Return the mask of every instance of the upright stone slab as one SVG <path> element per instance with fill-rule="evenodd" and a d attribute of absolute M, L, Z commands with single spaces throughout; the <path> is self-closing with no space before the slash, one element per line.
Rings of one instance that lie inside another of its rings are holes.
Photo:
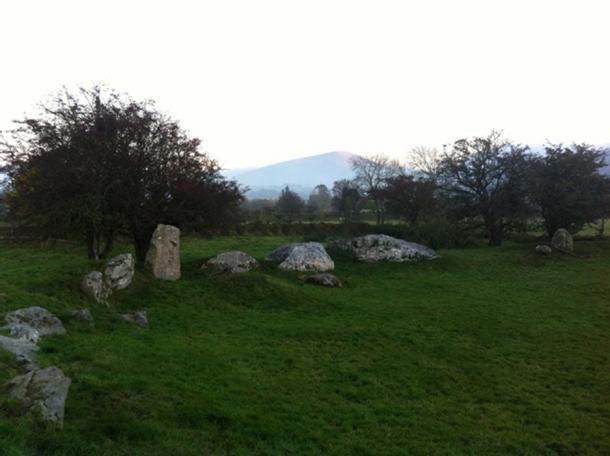
<path fill-rule="evenodd" d="M 572 236 L 566 229 L 560 228 L 553 235 L 551 243 L 552 247 L 560 251 L 571 253 L 573 252 L 573 240 Z"/>
<path fill-rule="evenodd" d="M 180 278 L 181 271 L 180 266 L 180 230 L 175 226 L 159 224 L 153 234 L 148 252 L 147 251 L 146 262 L 150 267 L 154 276 L 159 279 L 168 280 L 176 280 Z"/>

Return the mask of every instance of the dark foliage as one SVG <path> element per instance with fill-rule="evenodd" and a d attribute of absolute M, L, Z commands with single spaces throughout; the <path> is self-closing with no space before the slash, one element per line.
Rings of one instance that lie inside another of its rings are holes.
<path fill-rule="evenodd" d="M 342 217 L 345 223 L 350 223 L 356 218 L 362 208 L 366 203 L 366 198 L 363 197 L 357 184 L 353 181 L 344 179 L 334 182 L 332 193 L 332 207 L 335 212 Z"/>
<path fill-rule="evenodd" d="M 176 122 L 158 111 L 151 101 L 139 102 L 113 92 L 94 87 L 74 94 L 64 89 L 50 103 L 42 105 L 39 117 L 28 117 L 18 122 L 19 127 L 2 141 L 1 154 L 7 164 L 5 169 L 11 179 L 7 202 L 13 215 L 34 225 L 46 236 L 82 235 L 86 238 L 89 257 L 96 258 L 109 252 L 116 232 L 125 231 L 132 237 L 138 258 L 143 259 L 156 223 L 169 223 L 184 228 L 202 229 L 232 223 L 242 196 L 236 184 L 221 177 L 217 163 L 199 150 L 200 141 L 187 135 Z"/>
<path fill-rule="evenodd" d="M 545 147 L 545 155 L 532 159 L 530 174 L 530 194 L 544 220 L 544 227 L 550 237 L 559 228 L 565 228 L 572 232 L 576 232 L 586 224 L 610 216 L 610 179 L 599 172 L 605 165 L 605 152 L 586 144 L 576 144 L 568 147 L 550 144 Z"/>
<path fill-rule="evenodd" d="M 446 200 L 447 206 L 454 217 L 461 222 L 468 222 L 472 228 L 484 227 L 490 245 L 500 245 L 507 231 L 523 225 L 529 212 L 527 201 L 527 180 L 526 171 L 528 158 L 527 147 L 512 144 L 502 138 L 500 133 L 495 131 L 486 137 L 479 137 L 459 140 L 454 143 L 452 151 L 445 153 L 440 162 L 438 173 L 438 183 Z"/>
<path fill-rule="evenodd" d="M 281 219 L 291 222 L 300 216 L 303 212 L 305 208 L 305 203 L 301 197 L 295 192 L 291 191 L 289 187 L 285 187 L 281 192 L 276 205 L 276 212 Z"/>
<path fill-rule="evenodd" d="M 437 203 L 435 196 L 436 185 L 433 181 L 425 179 L 417 179 L 413 176 L 407 175 L 400 175 L 386 180 L 385 187 L 381 190 L 386 207 L 387 212 L 391 215 L 407 221 L 414 224 L 423 212 L 435 210 Z"/>

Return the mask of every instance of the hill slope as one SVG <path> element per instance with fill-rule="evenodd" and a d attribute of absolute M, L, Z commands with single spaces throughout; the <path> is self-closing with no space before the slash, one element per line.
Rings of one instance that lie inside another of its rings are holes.
<path fill-rule="evenodd" d="M 284 186 L 288 185 L 303 196 L 307 196 L 314 187 L 319 184 L 325 184 L 330 188 L 335 180 L 352 178 L 351 161 L 356 155 L 346 152 L 330 152 L 323 154 L 286 161 L 244 172 L 226 173 L 231 177 L 237 180 L 241 185 L 249 187 L 248 197 L 252 198 L 261 197 L 276 197 Z"/>

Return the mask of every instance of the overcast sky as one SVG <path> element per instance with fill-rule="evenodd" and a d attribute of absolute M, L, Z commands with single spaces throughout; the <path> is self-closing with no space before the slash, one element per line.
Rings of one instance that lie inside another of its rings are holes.
<path fill-rule="evenodd" d="M 561 141 L 610 142 L 610 2 L 578 0 L 478 1 L 291 0 L 223 1 L 10 1 L 0 3 L 1 82 L 0 87 L 0 129 L 10 128 L 10 121 L 35 108 L 35 104 L 64 85 L 102 83 L 138 98 L 150 98 L 204 141 L 204 149 L 228 168 L 264 164 L 336 150 L 364 154 L 382 153 L 404 159 L 410 147 L 419 144 L 438 146 L 465 136 L 487 133 L 492 128 L 501 129 L 513 140 L 526 143 Z"/>

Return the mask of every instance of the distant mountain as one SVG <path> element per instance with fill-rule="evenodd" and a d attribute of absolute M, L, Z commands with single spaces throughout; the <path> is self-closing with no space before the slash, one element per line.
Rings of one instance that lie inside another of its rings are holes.
<path fill-rule="evenodd" d="M 255 169 L 245 170 L 228 170 L 225 175 L 234 179 L 240 184 L 250 189 L 245 195 L 249 198 L 277 198 L 283 187 L 288 186 L 303 197 L 307 197 L 315 186 L 321 184 L 327 185 L 330 189 L 336 180 L 353 178 L 353 173 L 351 167 L 351 161 L 356 155 L 346 152 L 330 152 L 323 154 L 286 161 Z"/>

